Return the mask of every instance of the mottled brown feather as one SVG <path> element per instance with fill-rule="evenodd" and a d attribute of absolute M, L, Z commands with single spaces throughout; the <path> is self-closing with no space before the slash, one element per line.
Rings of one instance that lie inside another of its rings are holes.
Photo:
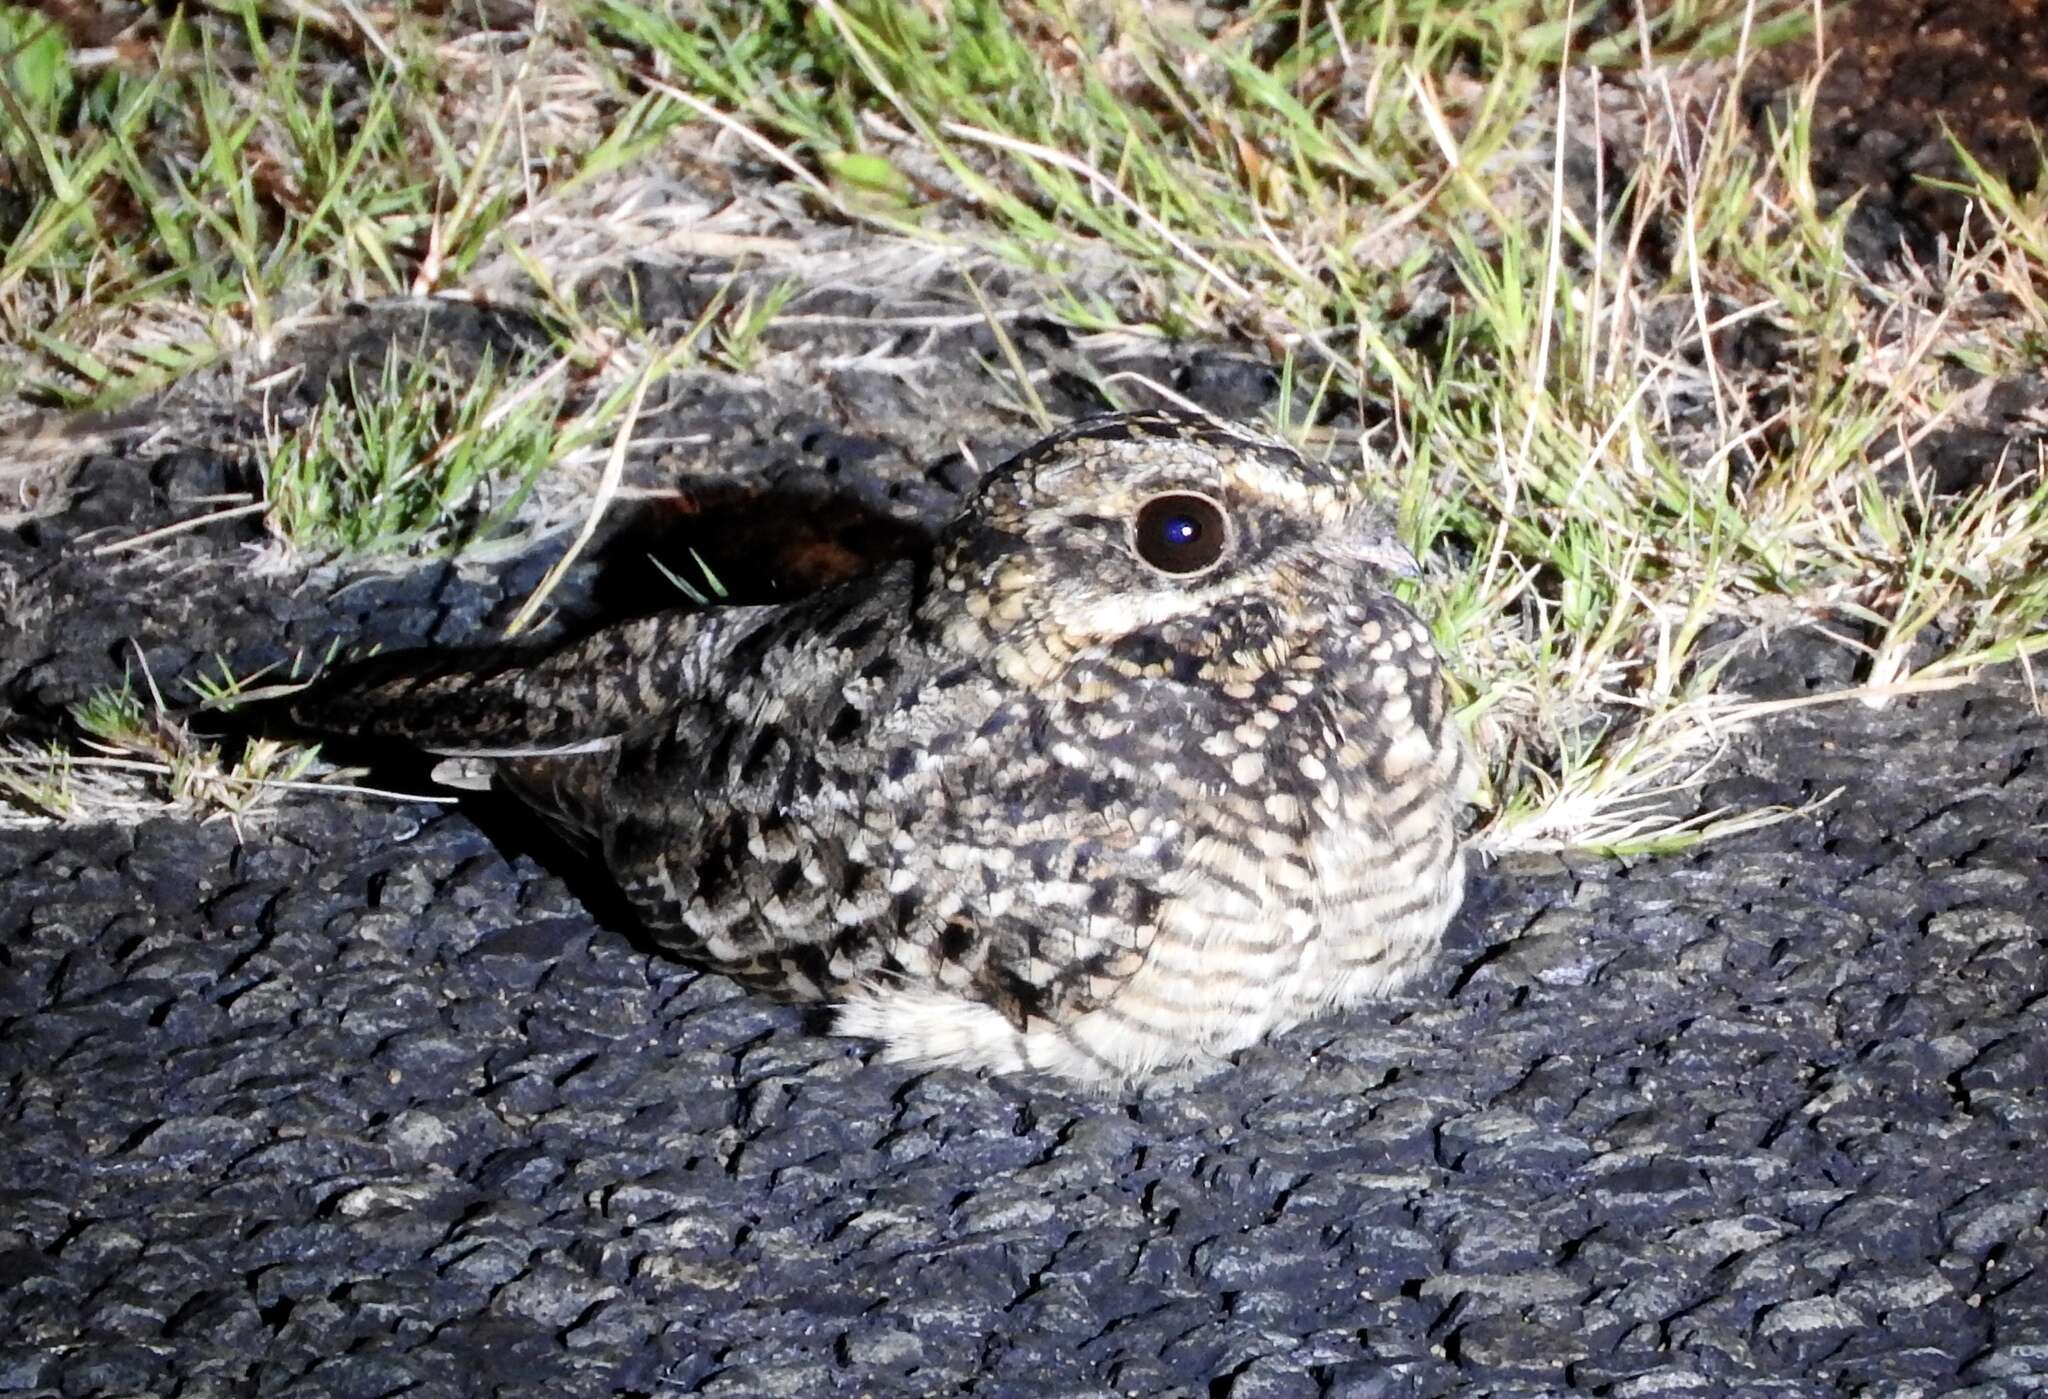
<path fill-rule="evenodd" d="M 1462 894 L 1456 820 L 1473 775 L 1426 632 L 1386 584 L 1412 564 L 1379 511 L 1336 476 L 1253 431 L 1173 414 L 1092 419 L 1054 435 L 993 472 L 930 552 L 787 605 L 670 614 L 622 625 L 544 658 L 500 653 L 463 666 L 388 663 L 323 688 L 299 713 L 315 728 L 396 735 L 433 752 L 481 756 L 511 791 L 587 837 L 652 933 L 680 954 L 782 995 L 839 1002 L 841 1028 L 882 1038 L 894 1056 L 1114 1081 L 1228 1052 L 1319 1010 L 1385 993 L 1421 967 Z M 1160 572 L 1132 536 L 1141 505 L 1163 493 L 1199 494 L 1229 525 L 1221 561 L 1195 577 Z"/>

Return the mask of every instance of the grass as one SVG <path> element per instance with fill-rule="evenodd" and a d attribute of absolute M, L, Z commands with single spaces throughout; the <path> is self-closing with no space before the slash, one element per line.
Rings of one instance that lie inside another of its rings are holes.
<path fill-rule="evenodd" d="M 271 426 L 262 470 L 269 527 L 294 553 L 363 555 L 405 551 L 431 535 L 446 540 L 449 547 L 489 539 L 510 522 L 542 473 L 561 454 L 563 391 L 560 375 L 509 381 L 486 354 L 480 366 L 465 371 L 426 351 L 392 345 L 372 379 L 353 369 L 328 391 L 307 422 L 288 430 Z"/>
<path fill-rule="evenodd" d="M 187 682 L 197 703 L 170 707 L 145 669 L 145 694 L 137 692 L 132 674 L 116 686 L 97 691 L 70 709 L 71 737 L 38 743 L 0 739 L 0 830 L 10 825 L 133 823 L 167 814 L 200 821 L 227 820 L 239 833 L 244 823 L 268 818 L 288 792 L 350 793 L 373 798 L 418 801 L 421 797 L 354 785 L 360 770 L 338 769 L 322 760 L 318 747 L 277 738 L 215 739 L 197 733 L 190 722 L 192 713 L 231 708 L 245 700 L 292 692 L 299 684 L 257 688 L 261 675 L 237 676 L 222 662 L 216 674 Z"/>
<path fill-rule="evenodd" d="M 165 814 L 238 822 L 265 814 L 286 790 L 314 785 L 303 780 L 318 760 L 317 749 L 266 739 L 251 740 L 231 754 L 223 745 L 200 738 L 152 692 L 146 700 L 127 684 L 93 694 L 72 709 L 71 720 L 80 740 L 74 745 L 13 743 L 0 752 L 0 795 L 18 816 L 54 821 L 138 820 Z"/>
<path fill-rule="evenodd" d="M 1002 0 L 903 5 L 874 0 L 593 0 L 545 11 L 517 36 L 311 6 L 212 5 L 162 23 L 147 65 L 100 60 L 26 11 L 0 9 L 0 60 L 8 75 L 0 164 L 28 194 L 0 269 L 0 391 L 47 403 L 101 406 L 131 400 L 352 298 L 432 294 L 504 297 L 538 309 L 560 336 L 555 360 L 473 376 L 397 356 L 261 444 L 271 530 L 297 554 L 399 553 L 487 539 L 574 462 L 604 464 L 576 497 L 600 510 L 618 483 L 649 385 L 683 372 L 755 383 L 782 371 L 768 335 L 810 276 L 805 237 L 858 227 L 876 252 L 925 247 L 951 256 L 992 326 L 1020 308 L 1101 341 L 1206 338 L 1258 347 L 1312 408 L 1275 426 L 1375 477 L 1434 570 L 1421 595 L 1492 773 L 1485 838 L 1497 848 L 1661 849 L 1753 823 L 1769 813 L 1697 813 L 1685 794 L 1751 707 L 1720 684 L 1728 637 L 1821 623 L 1862 649 L 1868 704 L 2031 656 L 2048 642 L 2048 496 L 2034 461 L 1960 496 L 1936 493 L 1919 457 L 1929 434 L 1972 413 L 1980 382 L 2040 367 L 2048 335 L 2048 202 L 1963 159 L 1982 216 L 1975 239 L 1930 269 L 1862 268 L 1847 251 L 1848 208 L 1823 208 L 1809 173 L 1811 94 L 1757 129 L 1738 101 L 1745 64 L 1767 43 L 1815 44 L 1813 6 L 1772 0 L 1674 0 L 1632 25 L 1562 0 L 1385 0 L 1320 7 L 1254 6 L 1206 33 L 1141 6 Z M 792 239 L 735 238 L 747 266 L 678 343 L 588 290 L 606 266 L 710 246 L 663 205 L 675 170 L 726 193 L 748 227 L 798 230 Z M 1024 421 L 1041 412 L 1026 360 L 1007 341 L 997 374 Z M 982 292 L 992 266 L 1006 269 L 999 307 Z"/>

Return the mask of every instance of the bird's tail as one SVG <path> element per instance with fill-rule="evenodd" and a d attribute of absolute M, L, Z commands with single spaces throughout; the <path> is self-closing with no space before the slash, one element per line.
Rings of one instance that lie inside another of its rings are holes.
<path fill-rule="evenodd" d="M 346 664 L 324 675 L 287 705 L 292 724 L 317 733 L 405 743 L 430 753 L 479 758 L 560 756 L 604 749 L 637 720 L 660 710 L 698 679 L 692 660 L 700 648 L 688 644 L 703 616 L 670 613 L 616 625 L 550 654 L 509 646 L 461 653 L 401 652 Z"/>

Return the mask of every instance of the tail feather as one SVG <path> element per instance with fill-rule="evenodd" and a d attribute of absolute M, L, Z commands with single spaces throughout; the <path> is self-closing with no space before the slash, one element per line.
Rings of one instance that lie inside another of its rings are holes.
<path fill-rule="evenodd" d="M 600 751 L 641 720 L 701 691 L 719 634 L 750 630 L 747 615 L 774 609 L 736 608 L 704 613 L 665 613 L 608 628 L 549 655 L 512 647 L 433 656 L 420 652 L 395 653 L 348 664 L 324 676 L 288 706 L 292 722 L 314 732 L 397 740 L 439 755 L 498 759 L 561 756 Z"/>

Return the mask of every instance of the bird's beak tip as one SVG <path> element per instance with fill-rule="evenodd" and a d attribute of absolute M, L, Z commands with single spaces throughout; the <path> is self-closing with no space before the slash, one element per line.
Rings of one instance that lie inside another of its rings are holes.
<path fill-rule="evenodd" d="M 1369 541 L 1363 552 L 1364 561 L 1387 573 L 1400 578 L 1417 579 L 1423 575 L 1422 565 L 1414 553 L 1398 540 L 1389 536 Z"/>

